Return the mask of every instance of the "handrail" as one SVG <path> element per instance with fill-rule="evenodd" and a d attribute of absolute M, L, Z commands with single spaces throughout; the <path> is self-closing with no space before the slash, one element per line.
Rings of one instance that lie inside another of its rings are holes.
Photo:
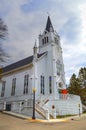
<path fill-rule="evenodd" d="M 72 100 L 78 100 L 79 101 L 80 100 L 80 96 L 71 94 L 59 94 L 59 99 Z"/>
<path fill-rule="evenodd" d="M 28 99 L 32 99 L 32 94 L 28 95 L 18 95 L 6 97 L 0 97 L 0 102 L 4 102 L 5 101 L 9 102 L 14 101 L 20 101 L 24 100 L 24 101 Z"/>
<path fill-rule="evenodd" d="M 44 96 L 41 95 L 39 96 L 38 97 L 36 101 L 39 103 L 37 104 L 40 104 L 42 106 L 46 104 L 49 100 L 51 95 L 46 95 L 48 96 L 44 95 L 46 96 L 42 95 Z"/>
<path fill-rule="evenodd" d="M 41 115 L 47 119 L 48 119 L 48 112 L 49 114 L 48 110 L 46 110 L 39 105 L 40 104 L 35 103 L 35 108 Z"/>

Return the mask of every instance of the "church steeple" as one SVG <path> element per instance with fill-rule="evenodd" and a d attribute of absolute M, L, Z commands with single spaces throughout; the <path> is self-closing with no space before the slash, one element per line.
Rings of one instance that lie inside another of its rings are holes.
<path fill-rule="evenodd" d="M 50 16 L 48 16 L 46 26 L 42 34 L 39 35 L 39 49 L 40 53 L 42 53 L 46 51 L 48 50 L 46 49 L 50 49 L 48 48 L 52 45 L 50 44 L 55 44 L 55 38 L 57 37 L 54 30 L 53 26 L 51 22 Z"/>
<path fill-rule="evenodd" d="M 47 22 L 46 26 L 45 31 L 52 32 L 50 31 L 54 32 L 54 29 L 52 25 L 50 17 L 48 16 Z"/>
<path fill-rule="evenodd" d="M 34 59 L 37 59 L 37 45 L 35 40 L 35 44 L 33 48 L 33 53 Z"/>

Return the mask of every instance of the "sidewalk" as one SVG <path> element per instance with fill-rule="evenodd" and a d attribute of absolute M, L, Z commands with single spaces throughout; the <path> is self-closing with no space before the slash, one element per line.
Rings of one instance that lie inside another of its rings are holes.
<path fill-rule="evenodd" d="M 29 121 L 32 122 L 47 122 L 45 123 L 54 122 L 66 122 L 70 120 L 75 120 L 86 119 L 86 114 L 82 114 L 80 117 L 79 115 L 75 116 L 67 117 L 59 119 L 50 119 L 48 120 L 44 119 L 46 120 L 42 119 L 35 119 L 35 120 L 30 117 L 16 113 L 14 113 L 10 111 L 3 111 L 3 113 L 14 116 L 18 118 L 24 119 Z"/>

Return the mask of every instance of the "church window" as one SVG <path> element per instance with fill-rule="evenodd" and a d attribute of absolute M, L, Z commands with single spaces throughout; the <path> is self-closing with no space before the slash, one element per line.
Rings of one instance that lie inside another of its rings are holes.
<path fill-rule="evenodd" d="M 41 83 L 40 82 L 41 88 L 41 93 L 44 94 L 45 94 L 45 89 L 44 80 L 44 76 L 42 76 L 40 77 Z"/>
<path fill-rule="evenodd" d="M 44 43 L 46 44 L 46 36 L 44 39 Z"/>
<path fill-rule="evenodd" d="M 24 89 L 23 94 L 28 94 L 28 85 L 29 79 L 29 75 L 28 74 L 24 76 Z"/>
<path fill-rule="evenodd" d="M 49 92 L 51 95 L 52 91 L 52 78 L 53 77 L 49 76 Z"/>
<path fill-rule="evenodd" d="M 46 37 L 47 41 L 48 44 L 48 37 Z"/>
<path fill-rule="evenodd" d="M 42 76 L 40 77 L 41 79 L 40 78 L 41 81 L 41 85 L 40 83 L 41 89 L 41 94 L 42 92 Z"/>
<path fill-rule="evenodd" d="M 13 78 L 12 83 L 12 87 L 11 96 L 14 96 L 15 95 L 16 83 L 16 78 Z"/>
<path fill-rule="evenodd" d="M 42 43 L 44 46 L 44 39 L 42 39 Z"/>
<path fill-rule="evenodd" d="M 45 93 L 44 86 L 44 75 L 43 78 L 43 95 Z"/>
<path fill-rule="evenodd" d="M 58 41 L 56 37 L 53 39 L 55 39 L 55 43 L 57 43 L 58 45 Z"/>
<path fill-rule="evenodd" d="M 4 81 L 3 80 L 2 85 L 1 97 L 4 97 L 5 89 L 6 81 Z"/>
<path fill-rule="evenodd" d="M 42 43 L 43 45 L 47 43 L 48 43 L 48 37 L 44 37 L 44 39 L 42 39 Z"/>

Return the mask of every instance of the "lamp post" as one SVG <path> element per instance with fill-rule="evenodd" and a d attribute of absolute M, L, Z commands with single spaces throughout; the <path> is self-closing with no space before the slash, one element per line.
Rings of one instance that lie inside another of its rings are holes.
<path fill-rule="evenodd" d="M 33 114 L 32 119 L 33 119 L 37 118 L 35 116 L 35 97 L 36 87 L 35 89 L 36 81 L 35 83 L 36 77 L 36 67 L 37 53 L 37 46 L 35 41 L 35 44 L 33 48 L 33 77 L 34 75 L 33 80 L 34 80 L 33 85 L 34 85 L 33 92 Z"/>
<path fill-rule="evenodd" d="M 81 116 L 80 109 L 80 104 L 78 104 L 79 110 L 79 116 Z"/>
<path fill-rule="evenodd" d="M 33 88 L 33 114 L 32 119 L 36 119 L 35 114 L 35 94 L 36 90 L 37 89 Z"/>

